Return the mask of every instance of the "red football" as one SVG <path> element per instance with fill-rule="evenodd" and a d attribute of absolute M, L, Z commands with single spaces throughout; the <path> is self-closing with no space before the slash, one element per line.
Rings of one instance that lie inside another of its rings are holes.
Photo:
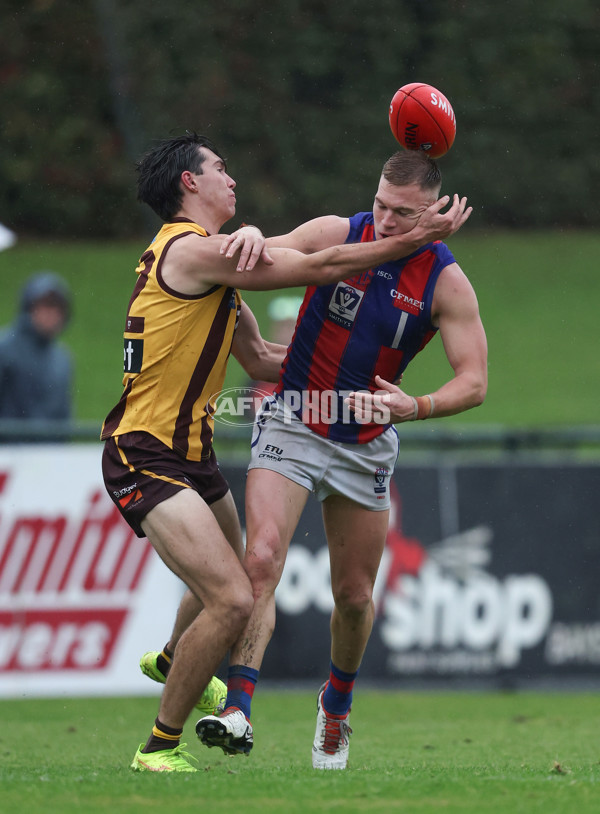
<path fill-rule="evenodd" d="M 452 146 L 456 132 L 456 118 L 450 102 L 439 90 L 430 85 L 422 83 L 412 83 L 403 86 L 393 96 L 389 111 L 389 122 L 393 135 L 402 147 L 411 150 L 422 150 L 434 159 L 443 156 Z"/>

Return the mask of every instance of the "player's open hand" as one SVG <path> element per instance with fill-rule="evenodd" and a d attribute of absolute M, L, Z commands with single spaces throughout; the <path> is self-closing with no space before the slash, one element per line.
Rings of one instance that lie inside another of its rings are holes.
<path fill-rule="evenodd" d="M 239 251 L 239 255 L 236 272 L 252 271 L 259 259 L 268 265 L 272 264 L 273 260 L 265 244 L 265 238 L 260 229 L 254 226 L 244 226 L 231 234 L 225 235 L 219 252 L 227 258 L 233 258 Z"/>
<path fill-rule="evenodd" d="M 375 382 L 379 390 L 373 393 L 364 391 L 352 391 L 344 401 L 359 423 L 396 423 L 414 420 L 414 400 L 395 385 L 376 375 Z"/>
<path fill-rule="evenodd" d="M 471 206 L 467 206 L 467 198 L 454 194 L 450 207 L 444 213 L 442 209 L 450 203 L 450 197 L 446 195 L 441 197 L 423 212 L 414 228 L 424 230 L 427 236 L 427 241 L 442 240 L 458 231 L 470 216 L 473 210 Z"/>

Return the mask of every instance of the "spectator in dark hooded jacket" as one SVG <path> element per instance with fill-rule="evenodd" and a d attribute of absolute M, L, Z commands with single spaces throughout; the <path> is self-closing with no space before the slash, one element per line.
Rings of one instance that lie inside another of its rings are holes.
<path fill-rule="evenodd" d="M 52 272 L 44 271 L 31 276 L 22 290 L 20 311 L 14 323 L 0 331 L 0 419 L 57 420 L 68 420 L 71 416 L 71 392 L 73 367 L 70 351 L 57 340 L 68 323 L 71 312 L 71 296 L 67 285 L 61 277 Z"/>

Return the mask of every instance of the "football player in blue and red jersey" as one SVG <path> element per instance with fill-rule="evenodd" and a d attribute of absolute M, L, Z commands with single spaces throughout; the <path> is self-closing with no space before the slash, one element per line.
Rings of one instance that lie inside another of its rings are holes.
<path fill-rule="evenodd" d="M 330 285 L 307 288 L 275 393 L 266 400 L 256 422 L 246 492 L 247 543 L 244 566 L 252 584 L 255 603 L 248 626 L 231 652 L 226 710 L 219 716 L 208 716 L 198 721 L 197 732 L 202 742 L 234 753 L 230 730 L 240 709 L 249 722 L 251 701 L 263 655 L 275 627 L 275 589 L 281 576 L 288 547 L 310 491 L 320 499 L 329 549 L 334 607 L 331 619 L 331 659 L 329 676 L 318 695 L 317 727 L 312 750 L 312 765 L 318 769 L 344 769 L 348 759 L 349 715 L 353 688 L 374 620 L 373 588 L 388 529 L 389 485 L 398 453 L 397 423 L 453 415 L 482 404 L 487 390 L 487 345 L 474 290 L 444 242 L 436 241 L 422 246 L 407 257 L 378 265 L 361 274 Z M 337 244 L 378 241 L 409 232 L 440 195 L 441 177 L 437 163 L 422 152 L 402 151 L 393 155 L 383 167 L 372 210 L 349 217 L 323 216 L 305 223 L 287 235 L 266 239 L 266 247 L 287 247 L 309 254 Z M 416 397 L 396 386 L 410 361 L 439 331 L 453 375 L 431 394 Z M 222 251 L 233 254 L 242 244 L 244 253 L 261 250 L 261 238 L 254 227 L 245 227 L 224 240 Z"/>
<path fill-rule="evenodd" d="M 214 711 L 220 691 L 206 693 L 214 683 L 213 672 L 243 633 L 253 608 L 253 588 L 240 562 L 243 546 L 236 509 L 227 483 L 219 469 L 212 444 L 217 395 L 223 386 L 229 354 L 233 353 L 252 378 L 276 380 L 287 348 L 261 339 L 256 321 L 237 291 L 334 284 L 371 266 L 416 251 L 420 246 L 453 233 L 471 213 L 465 200 L 456 198 L 445 213 L 446 198 L 432 205 L 413 229 L 390 240 L 334 246 L 310 255 L 282 247 L 265 251 L 261 234 L 258 254 L 238 244 L 239 258 L 222 252 L 221 228 L 236 214 L 236 184 L 215 145 L 205 137 L 191 132 L 157 142 L 138 162 L 138 199 L 151 207 L 165 223 L 140 258 L 125 321 L 122 393 L 103 424 L 103 476 L 107 491 L 124 518 L 140 537 L 146 536 L 169 569 L 188 586 L 171 639 L 163 653 L 146 653 L 139 664 L 146 675 L 165 684 L 156 719 L 145 744 L 141 743 L 130 766 L 137 771 L 196 772 L 180 743 L 185 721 L 196 703 Z M 227 749 L 249 753 L 253 743 L 252 728 L 241 710 L 228 714 Z M 235 663 L 230 688 L 243 696 L 249 686 L 242 662 Z M 236 237 L 230 247 L 236 255 Z"/>

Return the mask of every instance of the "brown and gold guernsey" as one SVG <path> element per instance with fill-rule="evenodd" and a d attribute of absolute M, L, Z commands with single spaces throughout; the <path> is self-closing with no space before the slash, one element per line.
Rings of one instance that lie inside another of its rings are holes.
<path fill-rule="evenodd" d="M 105 419 L 101 435 L 102 440 L 134 431 L 148 432 L 190 460 L 201 461 L 210 455 L 214 424 L 212 416 L 216 396 L 223 386 L 227 362 L 241 305 L 241 297 L 234 288 L 216 285 L 202 295 L 185 295 L 172 290 L 163 280 L 161 270 L 163 259 L 170 245 L 180 237 L 193 233 L 206 237 L 206 230 L 187 219 L 177 219 L 164 225 L 142 257 L 136 270 L 138 277 L 128 308 L 124 338 L 124 390 L 120 400 Z"/>

